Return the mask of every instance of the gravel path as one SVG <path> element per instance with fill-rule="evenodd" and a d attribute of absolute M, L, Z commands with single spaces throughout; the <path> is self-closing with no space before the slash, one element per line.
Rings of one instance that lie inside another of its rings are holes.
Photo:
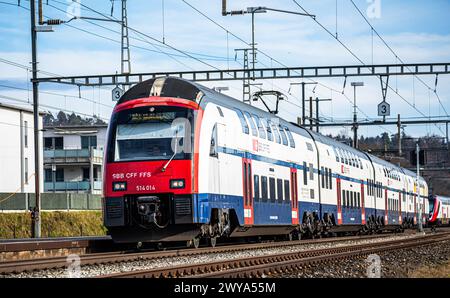
<path fill-rule="evenodd" d="M 450 241 L 444 241 L 437 244 L 428 245 L 388 252 L 379 254 L 381 265 L 381 278 L 388 278 L 426 277 L 430 275 L 420 275 L 418 269 L 423 270 L 424 267 L 435 267 L 448 264 L 450 260 Z M 303 268 L 294 274 L 286 275 L 280 277 L 309 278 L 363 278 L 367 277 L 367 269 L 370 264 L 365 257 L 351 260 L 337 261 L 329 262 L 325 269 L 317 266 Z"/>
<path fill-rule="evenodd" d="M 173 257 L 154 260 L 142 260 L 112 264 L 88 265 L 82 266 L 79 275 L 75 276 L 84 277 L 94 277 L 99 275 L 156 268 L 188 264 L 211 262 L 249 257 L 283 253 L 296 252 L 314 249 L 319 249 L 335 247 L 346 246 L 355 244 L 372 243 L 391 240 L 404 239 L 415 237 L 415 235 L 396 235 L 375 239 L 355 240 L 351 240 L 335 243 L 321 243 L 296 245 L 279 248 L 272 248 L 260 249 L 222 253 L 208 253 L 192 256 Z M 48 277 L 55 278 L 61 278 L 68 277 L 68 271 L 65 269 L 53 269 L 31 272 L 26 272 L 18 274 L 5 275 L 0 277 L 10 277 L 21 278 L 25 277 L 38 278 L 43 278 Z M 338 274 L 345 276 L 354 276 L 346 274 L 349 272 L 356 272 L 357 270 L 347 269 L 340 273 L 335 273 L 332 277 Z M 299 275 L 306 277 L 313 277 L 318 276 L 315 272 Z M 361 270 L 366 271 L 362 266 Z M 324 272 L 322 275 L 327 276 Z M 354 265 L 348 265 L 351 267 Z"/>

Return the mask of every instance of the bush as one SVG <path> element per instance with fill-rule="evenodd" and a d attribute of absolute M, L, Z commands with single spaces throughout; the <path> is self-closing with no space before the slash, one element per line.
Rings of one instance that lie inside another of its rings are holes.
<path fill-rule="evenodd" d="M 41 212 L 41 231 L 42 237 L 65 237 L 88 236 L 101 236 L 106 234 L 106 230 L 102 222 L 102 215 L 100 211 L 87 211 L 65 212 L 58 211 L 52 212 L 45 212 Z M 24 212 L 22 213 L 0 213 L 0 238 L 27 238 L 31 237 L 31 218 L 29 212 Z"/>

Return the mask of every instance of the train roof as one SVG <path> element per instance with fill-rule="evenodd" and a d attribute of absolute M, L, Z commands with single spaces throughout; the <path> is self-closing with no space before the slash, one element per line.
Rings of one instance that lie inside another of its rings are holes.
<path fill-rule="evenodd" d="M 170 97 L 187 99 L 197 102 L 201 107 L 205 107 L 208 102 L 212 102 L 232 109 L 237 108 L 251 113 L 263 118 L 277 118 L 283 125 L 288 126 L 290 130 L 305 137 L 306 138 L 316 140 L 324 144 L 350 152 L 363 159 L 371 161 L 391 169 L 394 168 L 407 175 L 415 178 L 415 173 L 370 154 L 364 152 L 325 136 L 319 133 L 308 130 L 304 127 L 289 122 L 275 115 L 255 107 L 242 102 L 234 98 L 221 93 L 194 82 L 182 78 L 174 77 L 160 77 L 150 79 L 137 84 L 128 90 L 120 99 L 117 104 L 120 104 L 127 101 L 145 97 L 154 96 Z M 420 180 L 425 181 L 421 177 Z"/>

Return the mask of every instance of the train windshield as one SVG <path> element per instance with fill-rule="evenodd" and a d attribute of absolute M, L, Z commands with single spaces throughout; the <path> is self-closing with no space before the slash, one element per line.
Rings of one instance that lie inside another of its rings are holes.
<path fill-rule="evenodd" d="M 133 161 L 156 160 L 181 159 L 189 159 L 191 151 L 192 127 L 192 111 L 188 109 L 176 107 L 158 107 L 143 107 L 122 111 L 115 115 L 111 129 L 110 142 L 108 148 L 108 156 L 109 161 Z"/>

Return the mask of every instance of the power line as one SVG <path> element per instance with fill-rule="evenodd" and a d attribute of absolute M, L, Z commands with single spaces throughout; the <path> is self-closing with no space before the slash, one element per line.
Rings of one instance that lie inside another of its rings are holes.
<path fill-rule="evenodd" d="M 378 32 L 369 21 L 359 8 L 354 2 L 355 1 L 351 0 L 350 1 L 362 17 L 370 27 L 371 29 L 379 38 L 391 52 L 395 57 L 397 59 L 403 64 L 406 64 L 388 44 L 385 40 Z M 438 95 L 435 89 L 434 92 L 439 103 L 443 109 L 447 116 L 449 116 Z M 428 90 L 433 90 L 429 85 L 424 82 L 421 78 L 416 75 L 414 75 L 418 80 L 428 88 Z M 412 73 L 413 71 L 407 66 L 405 67 Z"/>
<path fill-rule="evenodd" d="M 338 38 L 332 33 L 322 24 L 316 19 L 318 18 L 311 18 L 330 35 L 336 40 L 354 57 L 363 65 L 366 66 L 366 65 L 353 51 Z M 426 115 L 418 109 L 407 100 L 388 84 L 388 81 L 386 85 L 386 86 L 399 96 L 400 98 L 417 111 L 417 112 L 426 117 Z M 292 0 L 296 5 L 306 13 L 309 14 L 309 12 L 300 5 L 296 0 Z M 445 134 L 439 126 L 435 124 L 435 125 L 441 132 L 441 133 L 445 135 Z M 380 79 L 384 84 L 384 82 L 381 76 Z"/>

